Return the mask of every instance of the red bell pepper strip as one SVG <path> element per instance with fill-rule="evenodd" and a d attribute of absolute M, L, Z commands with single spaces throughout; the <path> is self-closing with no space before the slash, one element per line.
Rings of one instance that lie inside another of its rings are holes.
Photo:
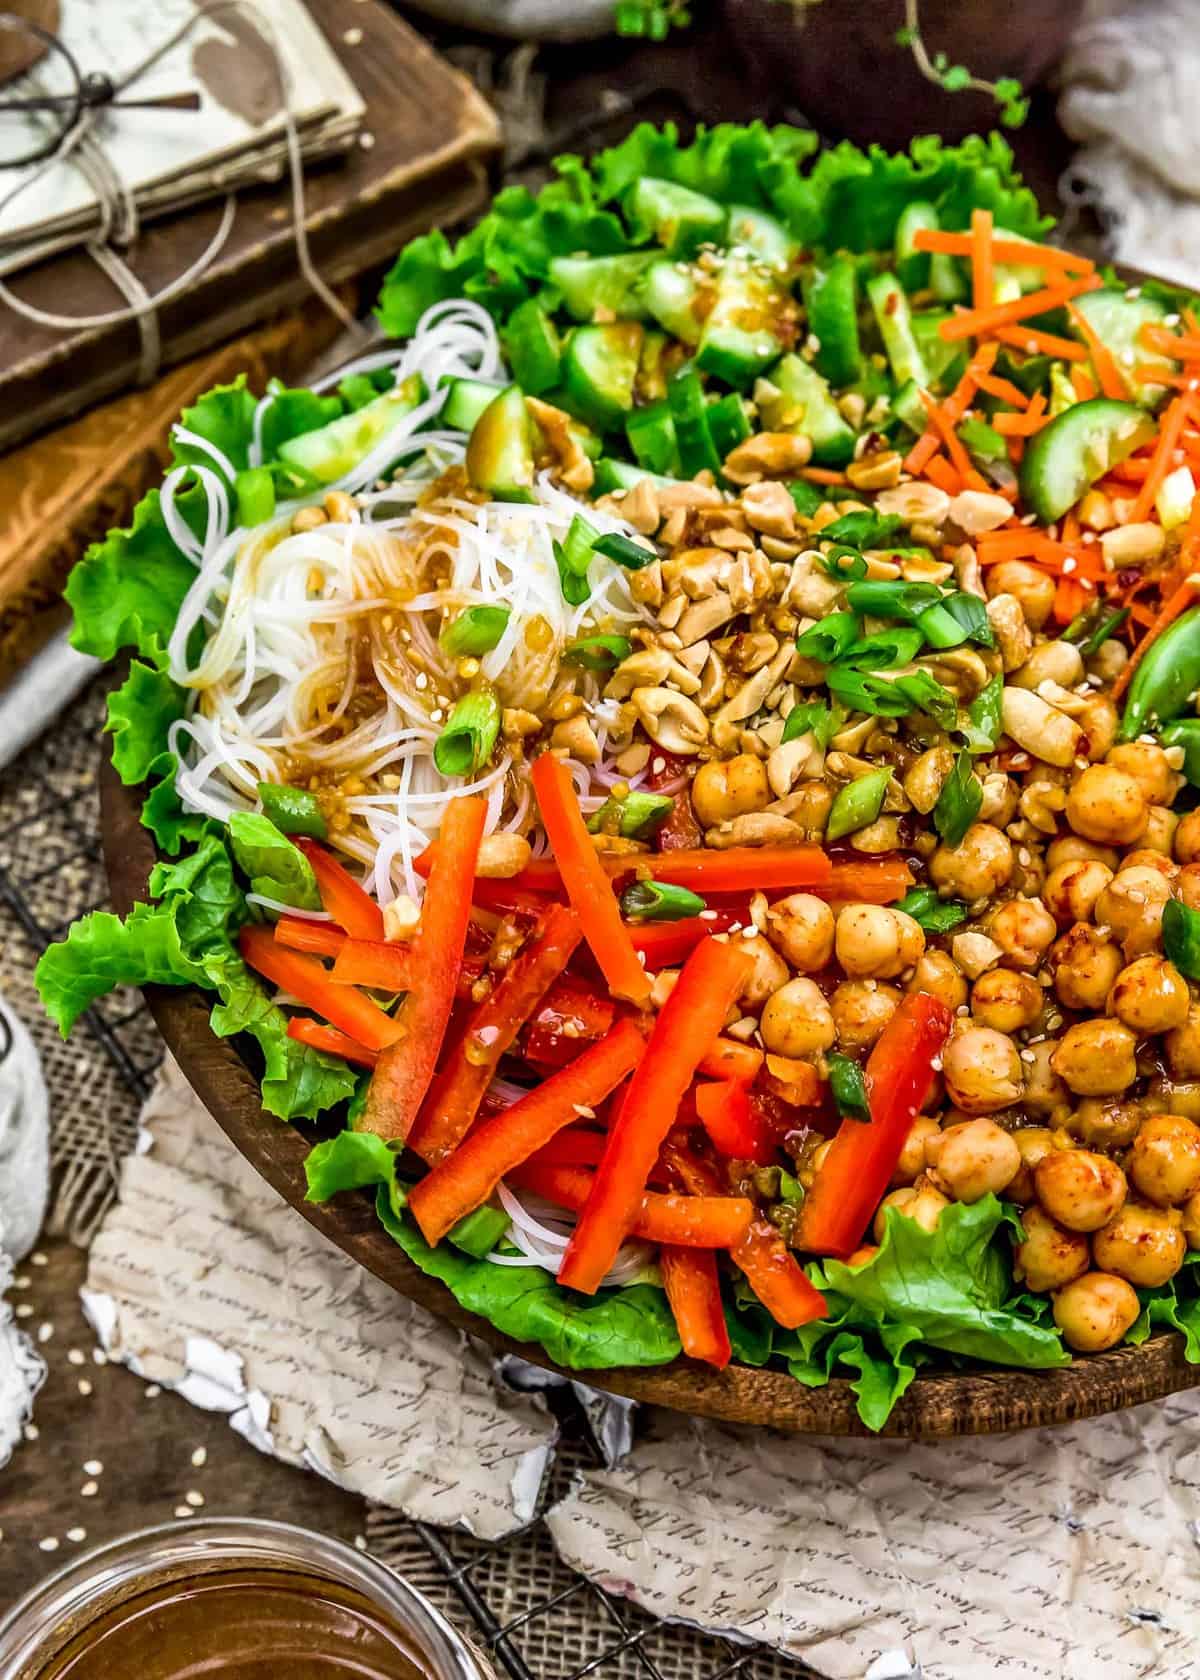
<path fill-rule="evenodd" d="M 522 1036 L 521 1050 L 527 1060 L 541 1066 L 562 1067 L 573 1059 L 586 1044 L 604 1036 L 611 1026 L 616 1013 L 612 1001 L 566 978 L 555 983 L 546 994 Z"/>
<path fill-rule="evenodd" d="M 820 848 L 808 845 L 790 846 L 737 847 L 722 851 L 692 848 L 659 853 L 597 855 L 599 867 L 611 879 L 639 873 L 643 877 L 686 886 L 702 894 L 734 894 L 757 891 L 806 890 L 829 897 L 835 880 L 833 863 Z M 866 881 L 902 882 L 894 896 L 901 897 L 913 882 L 904 860 L 887 858 L 840 866 L 845 872 L 845 888 L 837 896 L 851 896 L 849 890 L 862 870 Z M 557 856 L 536 858 L 511 880 L 512 887 L 561 897 L 564 883 Z M 436 852 L 436 843 L 415 860 L 417 871 L 425 874 Z"/>
<path fill-rule="evenodd" d="M 685 1355 L 724 1369 L 733 1355 L 723 1309 L 715 1255 L 711 1251 L 664 1245 L 658 1256 L 663 1283 Z"/>
<path fill-rule="evenodd" d="M 288 1037 L 316 1050 L 339 1056 L 355 1065 L 373 1070 L 377 1064 L 379 1052 L 368 1049 L 337 1029 L 306 1017 L 291 1017 L 288 1022 Z"/>
<path fill-rule="evenodd" d="M 558 1273 L 560 1283 L 590 1294 L 599 1287 L 634 1217 L 663 1140 L 690 1085 L 698 1062 L 717 1036 L 728 1011 L 751 972 L 752 960 L 741 941 L 722 943 L 710 938 L 694 950 L 656 1021 L 648 1046 L 609 1133 L 609 1142 L 592 1191 Z"/>
<path fill-rule="evenodd" d="M 409 992 L 415 980 L 412 943 L 370 939 L 344 938 L 331 972 L 334 979 L 342 983 L 361 985 L 389 992 Z"/>
<path fill-rule="evenodd" d="M 694 1093 L 695 1106 L 698 1118 L 718 1152 L 729 1159 L 750 1161 L 757 1165 L 767 1166 L 776 1162 L 778 1151 L 776 1142 L 762 1121 L 761 1113 L 752 1107 L 746 1084 L 724 1080 L 696 1085 Z"/>
<path fill-rule="evenodd" d="M 642 1240 L 704 1249 L 732 1248 L 747 1232 L 755 1212 L 750 1199 L 733 1195 L 697 1196 L 645 1191 L 627 1234 Z M 528 1190 L 556 1204 L 577 1212 L 585 1205 L 593 1187 L 594 1175 L 582 1167 L 545 1165 L 526 1162 L 505 1175 L 514 1186 Z"/>
<path fill-rule="evenodd" d="M 607 1141 L 606 1134 L 579 1126 L 564 1129 L 530 1157 L 526 1165 L 551 1166 L 569 1166 L 595 1168 L 602 1158 Z"/>
<path fill-rule="evenodd" d="M 347 939 L 345 932 L 332 922 L 309 920 L 304 918 L 283 916 L 275 923 L 274 938 L 278 943 L 290 949 L 325 957 L 336 957 Z"/>
<path fill-rule="evenodd" d="M 384 936 L 383 912 L 376 902 L 331 853 L 314 840 L 298 836 L 293 841 L 303 851 L 314 871 L 323 906 L 346 933 L 355 938 L 383 940 Z"/>
<path fill-rule="evenodd" d="M 944 1002 L 926 993 L 907 994 L 878 1039 L 864 1069 L 871 1114 L 870 1122 L 844 1118 L 800 1213 L 797 1245 L 808 1252 L 845 1258 L 856 1249 L 879 1202 L 886 1191 L 911 1126 L 933 1086 L 936 1064 L 953 1024 L 953 1014 Z"/>
<path fill-rule="evenodd" d="M 904 897 L 913 884 L 912 872 L 904 858 L 897 854 L 854 862 L 834 861 L 828 887 L 812 889 L 817 896 L 849 902 L 886 904 L 895 902 Z"/>
<path fill-rule="evenodd" d="M 247 965 L 368 1049 L 381 1050 L 394 1043 L 404 1034 L 404 1026 L 381 1010 L 378 1005 L 355 988 L 335 983 L 318 958 L 286 949 L 275 941 L 272 930 L 264 926 L 246 925 L 239 934 L 239 949 Z"/>
<path fill-rule="evenodd" d="M 553 981 L 561 974 L 583 934 L 578 916 L 566 906 L 552 904 L 538 921 L 531 936 L 506 969 L 489 996 L 478 1005 L 456 1049 L 444 1058 L 408 1140 L 409 1146 L 432 1166 L 451 1154 L 469 1130 L 500 1061 Z"/>
<path fill-rule="evenodd" d="M 696 1071 L 714 1079 L 751 1083 L 763 1067 L 764 1051 L 753 1045 L 745 1044 L 728 1037 L 718 1037 L 699 1063 Z"/>
<path fill-rule="evenodd" d="M 649 999 L 650 981 L 639 961 L 621 917 L 615 895 L 585 825 L 569 772 L 561 760 L 546 752 L 534 761 L 530 773 L 543 823 L 569 899 L 581 921 L 583 934 L 613 995 L 640 1005 Z"/>
<path fill-rule="evenodd" d="M 438 855 L 426 887 L 420 923 L 412 944 L 413 970 L 420 982 L 404 999 L 397 1018 L 404 1036 L 381 1060 L 368 1090 L 360 1127 L 388 1139 L 406 1139 L 423 1102 L 439 1058 L 456 993 L 470 915 L 470 891 L 486 818 L 486 800 L 459 796 L 448 805 L 442 823 Z"/>
<path fill-rule="evenodd" d="M 622 1018 L 601 1041 L 501 1113 L 481 1120 L 453 1153 L 440 1162 L 411 1192 L 408 1206 L 429 1243 L 437 1243 L 456 1222 L 488 1199 L 499 1181 L 565 1127 L 578 1121 L 580 1107 L 591 1107 L 607 1096 L 638 1062 L 646 1042 L 632 1019 Z"/>
<path fill-rule="evenodd" d="M 706 937 L 729 930 L 739 918 L 731 911 L 714 911 L 705 916 L 690 917 L 671 922 L 630 923 L 629 928 L 630 936 L 635 949 L 645 960 L 646 970 L 653 971 L 681 964 L 698 944 Z"/>
<path fill-rule="evenodd" d="M 482 878 L 477 877 L 472 888 L 472 900 L 477 907 L 503 914 L 512 914 L 532 919 L 540 915 L 551 901 L 550 895 L 532 892 L 513 885 L 508 879 Z M 428 856 L 428 851 L 421 856 Z"/>

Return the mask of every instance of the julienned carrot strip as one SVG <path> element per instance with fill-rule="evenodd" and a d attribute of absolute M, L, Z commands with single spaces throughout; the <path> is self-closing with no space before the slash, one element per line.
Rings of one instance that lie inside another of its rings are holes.
<path fill-rule="evenodd" d="M 1066 269 L 1090 274 L 1096 266 L 1092 260 L 1072 252 L 1016 239 L 1006 239 L 1002 229 L 999 236 L 992 239 L 992 254 L 998 262 L 1055 270 Z M 919 229 L 914 236 L 913 247 L 917 251 L 969 257 L 972 253 L 972 235 L 929 229 Z"/>
<path fill-rule="evenodd" d="M 1083 582 L 1073 577 L 1061 577 L 1058 582 L 1052 607 L 1053 616 L 1056 623 L 1062 625 L 1068 625 L 1080 614 L 1089 599 L 1089 592 Z"/>
<path fill-rule="evenodd" d="M 607 1139 L 605 1133 L 585 1129 L 581 1126 L 567 1126 L 534 1152 L 528 1159 L 527 1165 L 580 1166 L 595 1168 L 601 1160 Z"/>
<path fill-rule="evenodd" d="M 1195 340 L 1200 340 L 1200 320 L 1190 306 L 1184 306 L 1181 312 L 1184 323 Z"/>
<path fill-rule="evenodd" d="M 1020 388 L 1005 378 L 984 373 L 978 377 L 977 384 L 980 390 L 1023 411 L 1028 408 L 1030 399 Z"/>
<path fill-rule="evenodd" d="M 1022 414 L 998 413 L 992 416 L 991 425 L 1003 436 L 1027 437 L 1035 435 L 1046 423 L 1047 401 L 1040 391 Z"/>
<path fill-rule="evenodd" d="M 913 883 L 901 859 L 874 859 L 835 867 L 823 850 L 808 844 L 729 848 L 723 851 L 685 848 L 656 854 L 602 855 L 594 853 L 606 878 L 637 877 L 693 888 L 698 894 L 737 894 L 744 891 L 805 890 L 828 897 L 839 871 L 865 871 L 863 879 L 882 890 L 903 881 L 898 897 Z M 563 895 L 565 878 L 555 857 L 537 858 L 509 883 L 514 887 L 550 895 Z M 417 872 L 426 876 L 440 852 L 440 842 L 436 842 L 414 861 Z"/>
<path fill-rule="evenodd" d="M 836 486 L 844 486 L 849 482 L 844 472 L 833 469 L 806 466 L 798 469 L 797 476 L 806 481 L 817 485 Z"/>
<path fill-rule="evenodd" d="M 382 910 L 376 902 L 329 851 L 312 839 L 296 835 L 294 842 L 304 853 L 314 871 L 322 903 L 333 919 L 348 934 L 355 938 L 383 940 L 384 926 Z"/>
<path fill-rule="evenodd" d="M 955 431 L 953 422 L 946 412 L 945 408 L 940 406 L 923 389 L 919 389 L 919 394 L 929 416 L 930 423 L 940 436 L 953 466 L 963 484 L 975 489 L 987 491 L 990 487 L 975 468 L 966 449 Z"/>
<path fill-rule="evenodd" d="M 373 1070 L 377 1064 L 378 1052 L 367 1048 L 338 1029 L 313 1020 L 308 1017 L 291 1017 L 288 1022 L 287 1032 L 290 1038 L 318 1051 L 339 1056 L 353 1064 Z"/>
<path fill-rule="evenodd" d="M 398 1017 L 404 1036 L 381 1059 L 371 1082 L 359 1127 L 387 1139 L 407 1139 L 437 1065 L 456 994 L 470 916 L 470 894 L 487 814 L 486 800 L 459 796 L 447 806 L 423 901 L 420 923 L 412 944 L 413 968 L 420 981 L 406 996 Z"/>
<path fill-rule="evenodd" d="M 278 943 L 290 949 L 326 957 L 336 957 L 348 938 L 347 934 L 339 927 L 331 922 L 310 920 L 298 917 L 282 916 L 275 925 L 274 936 Z"/>
<path fill-rule="evenodd" d="M 316 957 L 289 950 L 276 942 L 270 928 L 249 924 L 241 929 L 238 940 L 240 952 L 247 965 L 368 1049 L 383 1050 L 397 1041 L 404 1032 L 403 1025 L 357 989 L 336 983 Z"/>
<path fill-rule="evenodd" d="M 1081 311 L 1073 303 L 1067 302 L 1067 311 L 1076 329 L 1087 344 L 1090 358 L 1102 393 L 1105 397 L 1116 400 L 1128 400 L 1130 394 L 1127 380 L 1123 376 L 1111 352 L 1096 333 Z"/>
<path fill-rule="evenodd" d="M 964 310 L 941 323 L 938 330 L 943 339 L 950 342 L 970 337 L 984 336 L 1013 325 L 1029 317 L 1041 315 L 1064 305 L 1073 297 L 1095 289 L 1101 284 L 1097 276 L 1092 275 L 1073 280 L 1067 280 L 1043 288 L 1007 302 L 980 309 Z"/>
<path fill-rule="evenodd" d="M 1143 348 L 1163 354 L 1174 360 L 1189 361 L 1200 359 L 1200 336 L 1187 336 L 1147 321 L 1138 332 L 1138 341 Z"/>
<path fill-rule="evenodd" d="M 1173 454 L 1185 421 L 1191 415 L 1191 394 L 1186 392 L 1172 399 L 1166 410 L 1155 447 L 1150 469 L 1131 510 L 1129 522 L 1135 523 L 1147 520 L 1154 505 L 1158 490 L 1171 468 Z"/>
<path fill-rule="evenodd" d="M 722 943 L 710 938 L 691 954 L 655 1023 L 653 1032 L 609 1133 L 609 1142 L 586 1206 L 578 1222 L 558 1275 L 563 1284 L 591 1295 L 599 1287 L 631 1225 L 660 1148 L 699 1063 L 719 1033 L 727 1013 L 752 970 L 753 960 L 743 941 Z"/>
<path fill-rule="evenodd" d="M 445 1054 L 408 1139 L 409 1147 L 429 1164 L 436 1164 L 450 1154 L 467 1134 L 500 1061 L 536 1009 L 539 1002 L 565 968 L 583 934 L 576 912 L 558 904 L 551 904 L 537 923 L 532 933 L 491 992 L 476 1008 L 457 1047 Z"/>
<path fill-rule="evenodd" d="M 976 310 L 990 308 L 994 301 L 993 216 L 988 208 L 974 208 L 971 217 L 971 244 L 970 255 L 972 278 L 972 303 Z"/>
<path fill-rule="evenodd" d="M 923 468 L 924 477 L 951 496 L 957 495 L 963 488 L 961 478 L 947 459 L 939 453 L 935 453 L 925 464 Z"/>
<path fill-rule="evenodd" d="M 1038 329 L 1017 326 L 993 328 L 991 337 L 1008 346 L 1019 349 L 1029 354 L 1043 353 L 1070 362 L 1084 362 L 1089 358 L 1086 348 L 1076 341 Z"/>
<path fill-rule="evenodd" d="M 530 773 L 544 827 L 568 897 L 581 922 L 583 934 L 613 995 L 635 1003 L 644 1003 L 650 992 L 650 979 L 641 964 L 621 918 L 616 897 L 584 823 L 571 777 L 563 762 L 548 752 L 535 759 Z"/>
<path fill-rule="evenodd" d="M 1161 386 L 1178 390 L 1195 390 L 1197 383 L 1197 376 L 1195 371 L 1178 374 L 1166 373 L 1159 364 L 1137 363 L 1132 370 L 1134 378 L 1143 383 Z"/>
<path fill-rule="evenodd" d="M 409 1207 L 427 1241 L 435 1244 L 460 1219 L 487 1200 L 503 1176 L 519 1166 L 563 1128 L 578 1122 L 580 1107 L 591 1108 L 608 1096 L 637 1064 L 646 1044 L 641 1032 L 630 1017 L 622 1017 L 601 1040 L 505 1110 L 482 1120 L 455 1150 L 429 1172 L 410 1193 Z"/>
<path fill-rule="evenodd" d="M 1149 649 L 1158 638 L 1181 614 L 1195 603 L 1197 592 L 1189 577 L 1183 581 L 1166 601 L 1133 651 L 1130 658 L 1122 669 L 1112 687 L 1111 698 L 1114 703 L 1120 700 Z"/>
<path fill-rule="evenodd" d="M 751 1200 L 731 1193 L 701 1196 L 645 1191 L 628 1233 L 643 1240 L 703 1249 L 732 1248 L 746 1232 L 755 1214 Z M 593 1174 L 579 1167 L 525 1163 L 507 1174 L 510 1182 L 576 1212 L 586 1204 L 593 1186 Z"/>
<path fill-rule="evenodd" d="M 951 425 L 956 425 L 966 412 L 975 393 L 979 376 L 990 371 L 998 352 L 996 346 L 984 345 L 977 349 L 954 390 L 940 407 Z M 918 475 L 941 446 L 940 434 L 931 425 L 914 445 L 904 462 L 905 470 Z"/>
<path fill-rule="evenodd" d="M 663 1285 L 674 1317 L 684 1355 L 724 1369 L 732 1357 L 732 1348 L 723 1309 L 715 1255 L 710 1251 L 663 1245 L 658 1256 Z"/>
<path fill-rule="evenodd" d="M 901 854 L 895 853 L 860 861 L 833 863 L 828 885 L 809 888 L 816 896 L 842 901 L 879 904 L 891 904 L 904 897 L 913 884 L 912 870 Z"/>
<path fill-rule="evenodd" d="M 1096 391 L 1095 383 L 1083 365 L 1077 363 L 1072 367 L 1070 375 L 1072 386 L 1078 399 L 1082 401 L 1094 398 Z"/>

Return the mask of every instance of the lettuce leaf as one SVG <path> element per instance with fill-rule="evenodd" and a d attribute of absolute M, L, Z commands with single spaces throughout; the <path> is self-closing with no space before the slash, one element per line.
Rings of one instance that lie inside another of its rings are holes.
<path fill-rule="evenodd" d="M 1181 1269 L 1167 1284 L 1159 1288 L 1138 1290 L 1143 1310 L 1126 1336 L 1127 1342 L 1140 1346 L 1155 1329 L 1165 1328 L 1180 1332 L 1184 1338 L 1184 1354 L 1189 1363 L 1200 1364 L 1200 1251 L 1192 1250 L 1186 1256 Z"/>
<path fill-rule="evenodd" d="M 306 1200 L 319 1204 L 344 1191 L 378 1186 L 386 1193 L 387 1204 L 396 1219 L 400 1218 L 407 1201 L 406 1189 L 397 1178 L 397 1162 L 400 1146 L 395 1149 L 384 1140 L 372 1133 L 346 1130 L 315 1146 L 305 1160 L 307 1187 Z"/>
<path fill-rule="evenodd" d="M 197 572 L 171 539 L 162 516 L 158 489 L 153 489 L 137 504 L 130 527 L 111 531 L 103 541 L 91 545 L 71 573 L 64 593 L 75 615 L 70 641 L 77 649 L 107 662 L 123 647 L 132 647 L 157 668 L 165 666 L 166 646 L 184 598 Z"/>
<path fill-rule="evenodd" d="M 236 812 L 230 818 L 228 826 L 233 853 L 239 866 L 250 879 L 251 891 L 301 909 L 320 910 L 321 902 L 313 869 L 305 854 L 264 815 L 250 812 Z"/>
<path fill-rule="evenodd" d="M 135 659 L 124 684 L 108 696 L 106 729 L 113 735 L 112 763 L 124 785 L 135 785 L 145 781 L 155 772 L 167 747 L 169 727 L 185 714 L 186 693 L 162 671 Z"/>
<path fill-rule="evenodd" d="M 184 845 L 196 842 L 215 827 L 214 821 L 197 813 L 185 811 L 175 786 L 177 759 L 168 751 L 150 765 L 149 773 L 154 779 L 143 805 L 140 822 L 154 837 L 158 849 L 171 857 L 177 856 Z"/>

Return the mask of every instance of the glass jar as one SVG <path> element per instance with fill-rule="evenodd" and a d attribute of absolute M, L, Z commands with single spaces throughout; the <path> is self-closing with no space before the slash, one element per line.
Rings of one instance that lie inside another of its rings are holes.
<path fill-rule="evenodd" d="M 353 1621 L 358 1634 L 390 1657 L 379 1673 L 423 1680 L 496 1680 L 488 1661 L 423 1595 L 379 1562 L 324 1535 L 285 1524 L 253 1519 L 206 1518 L 146 1529 L 83 1555 L 45 1580 L 0 1620 L 0 1680 L 89 1680 L 92 1675 L 114 1672 L 109 1653 L 136 1629 L 189 1603 L 205 1629 L 221 1628 L 221 1639 L 232 1638 L 230 1618 L 208 1614 L 222 1607 L 220 1594 L 240 1591 L 250 1613 L 249 1593 L 278 1593 L 295 1607 L 332 1605 L 339 1616 Z M 274 1673 L 264 1644 L 258 1643 L 260 1667 L 252 1661 L 205 1668 L 213 1677 Z M 164 1659 L 145 1672 L 145 1680 L 172 1680 L 171 1657 L 156 1636 L 151 1642 Z M 328 1658 L 331 1674 L 335 1652 L 305 1649 L 305 1657 Z M 287 1628 L 274 1599 L 272 1628 Z M 369 1668 L 353 1667 L 354 1674 L 369 1674 Z"/>

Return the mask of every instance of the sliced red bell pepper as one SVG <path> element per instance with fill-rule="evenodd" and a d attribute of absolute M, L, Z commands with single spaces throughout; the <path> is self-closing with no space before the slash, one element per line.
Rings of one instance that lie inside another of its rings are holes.
<path fill-rule="evenodd" d="M 435 1243 L 461 1218 L 488 1199 L 499 1181 L 565 1127 L 578 1121 L 580 1107 L 594 1107 L 636 1066 L 646 1042 L 631 1018 L 618 1021 L 605 1038 L 503 1112 L 481 1120 L 456 1150 L 437 1165 L 411 1192 L 408 1205 L 428 1242 Z"/>
<path fill-rule="evenodd" d="M 666 1245 L 660 1249 L 659 1261 L 663 1284 L 677 1326 L 683 1353 L 723 1369 L 733 1356 L 722 1303 L 716 1257 L 711 1251 Z"/>
<path fill-rule="evenodd" d="M 381 1050 L 395 1043 L 404 1033 L 402 1022 L 387 1015 L 375 1002 L 354 988 L 334 982 L 318 958 L 286 949 L 276 942 L 272 930 L 264 926 L 246 925 L 239 934 L 239 949 L 247 965 L 368 1049 Z"/>
<path fill-rule="evenodd" d="M 409 992 L 415 981 L 412 943 L 344 937 L 342 946 L 336 955 L 331 977 L 342 983 L 361 985 L 388 992 Z"/>
<path fill-rule="evenodd" d="M 548 894 L 536 893 L 513 885 L 510 880 L 477 877 L 472 888 L 472 902 L 480 908 L 503 914 L 513 914 L 533 920 L 544 911 L 551 900 Z"/>
<path fill-rule="evenodd" d="M 696 1196 L 645 1191 L 627 1234 L 642 1240 L 704 1248 L 732 1248 L 744 1235 L 753 1219 L 754 1207 L 748 1198 L 732 1195 Z M 578 1212 L 586 1203 L 593 1188 L 594 1175 L 583 1167 L 546 1165 L 527 1162 L 507 1173 L 509 1183 L 533 1192 L 558 1205 Z"/>
<path fill-rule="evenodd" d="M 549 752 L 535 759 L 530 774 L 544 826 L 569 899 L 582 924 L 584 936 L 613 995 L 640 1005 L 648 1000 L 651 985 L 620 916 L 618 904 L 580 810 L 571 777 L 563 762 Z"/>
<path fill-rule="evenodd" d="M 583 934 L 578 916 L 568 907 L 552 903 L 541 916 L 528 940 L 502 974 L 490 995 L 478 1005 L 457 1047 L 444 1057 L 409 1137 L 409 1146 L 428 1163 L 437 1164 L 453 1151 L 467 1133 L 499 1063 L 551 984 L 561 973 Z"/>
<path fill-rule="evenodd" d="M 689 887 L 701 894 L 736 894 L 758 891 L 806 890 L 828 897 L 834 880 L 833 863 L 820 848 L 808 845 L 739 847 L 721 851 L 693 847 L 664 853 L 597 855 L 600 869 L 611 879 L 637 873 L 649 878 Z M 536 858 L 511 880 L 512 887 L 561 897 L 565 887 L 557 856 Z M 844 865 L 846 888 L 837 895 L 847 897 L 860 869 L 868 871 L 863 880 L 906 880 L 894 896 L 901 897 L 911 883 L 911 876 L 902 860 L 878 859 L 859 865 Z M 415 865 L 420 873 L 430 867 L 437 845 L 423 852 Z"/>
<path fill-rule="evenodd" d="M 304 853 L 313 869 L 323 906 L 346 933 L 355 938 L 383 940 L 384 936 L 383 914 L 379 905 L 328 850 L 312 839 L 296 835 L 294 842 Z"/>
<path fill-rule="evenodd" d="M 346 932 L 332 922 L 308 920 L 303 918 L 283 916 L 275 924 L 274 939 L 286 948 L 324 957 L 336 957 L 347 939 Z"/>
<path fill-rule="evenodd" d="M 563 1066 L 575 1058 L 581 1047 L 603 1036 L 611 1027 L 616 1011 L 612 1001 L 568 979 L 562 979 L 551 986 L 533 1015 L 522 1037 L 522 1052 L 530 1062 L 543 1066 Z"/>
<path fill-rule="evenodd" d="M 895 902 L 904 897 L 914 883 L 910 867 L 900 854 L 889 855 L 860 861 L 834 861 L 828 886 L 811 889 L 819 896 L 840 901 L 885 904 Z"/>
<path fill-rule="evenodd" d="M 288 1022 L 288 1037 L 314 1049 L 338 1056 L 353 1064 L 373 1070 L 377 1064 L 379 1052 L 367 1048 L 336 1028 L 315 1021 L 308 1017 L 291 1017 Z"/>
<path fill-rule="evenodd" d="M 656 853 L 699 848 L 703 843 L 703 833 L 695 816 L 691 798 L 690 781 L 696 762 L 656 750 L 650 761 L 644 786 L 650 792 L 670 793 L 673 798 L 672 810 L 656 831 L 653 842 Z M 678 786 L 682 778 L 684 786 Z"/>
<path fill-rule="evenodd" d="M 413 973 L 419 977 L 417 987 L 406 995 L 397 1018 L 404 1037 L 381 1059 L 369 1088 L 359 1128 L 389 1139 L 407 1139 L 432 1079 L 455 1000 L 470 915 L 470 892 L 488 807 L 483 799 L 458 797 L 449 804 L 442 823 L 438 855 L 427 884 L 419 927 L 412 943 Z"/>
<path fill-rule="evenodd" d="M 742 1043 L 734 1039 L 722 1036 L 717 1038 L 698 1064 L 697 1072 L 714 1079 L 751 1083 L 763 1067 L 764 1052 L 756 1046 Z"/>
<path fill-rule="evenodd" d="M 567 1250 L 558 1277 L 567 1286 L 592 1294 L 598 1288 L 634 1218 L 663 1140 L 690 1085 L 698 1063 L 717 1036 L 730 1007 L 751 971 L 752 959 L 740 941 L 722 943 L 711 937 L 694 950 L 656 1021 L 647 1048 L 609 1133 L 609 1142 L 591 1194 Z"/>
<path fill-rule="evenodd" d="M 859 1246 L 874 1211 L 887 1190 L 909 1130 L 929 1094 L 935 1078 L 935 1066 L 954 1022 L 951 1009 L 939 999 L 924 993 L 907 994 L 881 1034 L 866 1063 L 865 1076 L 871 1112 L 870 1122 L 844 1118 L 800 1212 L 797 1245 L 808 1252 L 845 1258 Z"/>
<path fill-rule="evenodd" d="M 695 1108 L 701 1124 L 719 1153 L 730 1159 L 745 1160 L 764 1166 L 776 1163 L 778 1155 L 777 1142 L 763 1122 L 761 1114 L 751 1103 L 747 1086 L 739 1081 L 724 1080 L 698 1084 L 694 1091 Z"/>
<path fill-rule="evenodd" d="M 732 912 L 721 911 L 671 922 L 630 923 L 629 930 L 634 949 L 644 957 L 646 970 L 653 971 L 681 964 L 698 944 L 706 937 L 729 930 L 739 918 Z"/>
<path fill-rule="evenodd" d="M 605 1133 L 578 1126 L 573 1126 L 560 1131 L 546 1144 L 529 1157 L 528 1165 L 597 1167 L 608 1141 Z"/>

